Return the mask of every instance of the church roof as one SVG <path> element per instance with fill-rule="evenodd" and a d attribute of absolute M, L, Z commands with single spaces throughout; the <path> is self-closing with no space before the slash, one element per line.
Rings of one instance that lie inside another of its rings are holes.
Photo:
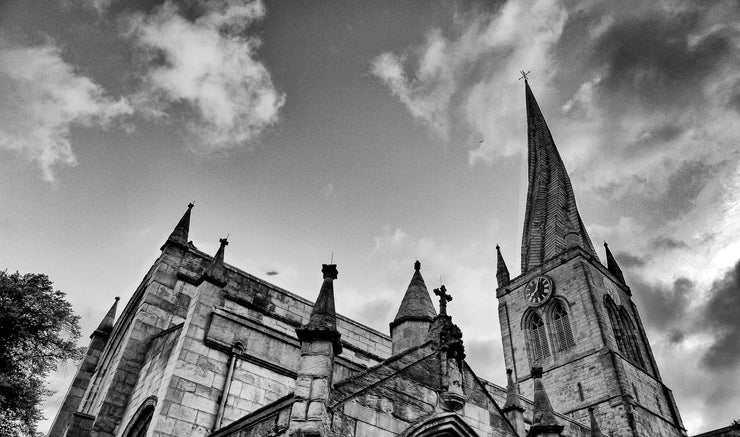
<path fill-rule="evenodd" d="M 528 190 L 522 244 L 521 272 L 524 273 L 543 264 L 547 260 L 569 248 L 566 244 L 566 233 L 572 233 L 575 240 L 575 244 L 597 258 L 595 251 L 577 209 L 571 182 L 555 144 L 548 126 L 526 79 L 525 86 L 528 138 Z"/>
<path fill-rule="evenodd" d="M 433 318 L 437 315 L 433 304 L 423 278 L 420 273 L 420 269 L 421 265 L 419 261 L 416 261 L 414 267 L 415 270 L 410 283 L 405 293 L 398 311 L 391 325 L 394 326 L 406 320 L 427 320 L 431 322 Z"/>

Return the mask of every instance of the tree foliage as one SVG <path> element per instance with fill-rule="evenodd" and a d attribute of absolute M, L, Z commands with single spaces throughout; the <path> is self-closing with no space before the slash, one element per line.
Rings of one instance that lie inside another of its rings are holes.
<path fill-rule="evenodd" d="M 79 316 L 74 315 L 71 304 L 65 300 L 65 293 L 52 289 L 52 283 L 45 274 L 9 274 L 5 271 L 0 271 L 0 435 L 11 436 L 35 435 L 37 422 L 42 418 L 39 406 L 43 397 L 51 393 L 44 385 L 44 378 L 66 360 L 80 358 L 82 350 L 75 345 L 80 335 Z"/>

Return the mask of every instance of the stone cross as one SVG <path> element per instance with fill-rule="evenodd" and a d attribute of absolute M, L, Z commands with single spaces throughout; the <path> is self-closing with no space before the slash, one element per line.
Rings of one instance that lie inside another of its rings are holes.
<path fill-rule="evenodd" d="M 440 288 L 434 289 L 434 293 L 441 299 L 439 304 L 440 308 L 440 315 L 447 315 L 446 310 L 447 302 L 452 301 L 452 296 L 447 293 L 446 287 L 443 284 Z"/>

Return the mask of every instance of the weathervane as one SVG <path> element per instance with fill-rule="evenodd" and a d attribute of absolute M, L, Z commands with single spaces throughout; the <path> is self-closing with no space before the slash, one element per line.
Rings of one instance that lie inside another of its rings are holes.
<path fill-rule="evenodd" d="M 440 297 L 440 315 L 447 315 L 446 310 L 447 302 L 451 301 L 453 297 L 448 294 L 445 286 L 441 284 L 441 287 L 437 289 L 433 289 L 435 294 Z"/>
<path fill-rule="evenodd" d="M 526 81 L 528 78 L 528 74 L 530 74 L 530 71 L 526 71 L 526 72 L 522 70 L 521 72 L 520 70 L 521 75 L 522 75 L 519 79 L 519 80 L 524 79 Z"/>

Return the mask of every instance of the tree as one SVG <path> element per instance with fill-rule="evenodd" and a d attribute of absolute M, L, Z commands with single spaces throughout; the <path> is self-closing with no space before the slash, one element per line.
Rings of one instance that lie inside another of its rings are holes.
<path fill-rule="evenodd" d="M 5 436 L 35 435 L 37 422 L 43 417 L 39 406 L 43 398 L 52 392 L 45 387 L 44 380 L 50 371 L 56 370 L 58 365 L 69 359 L 80 359 L 82 351 L 75 343 L 80 335 L 79 316 L 74 315 L 71 304 L 65 300 L 65 293 L 52 289 L 52 283 L 45 274 L 9 274 L 5 271 L 0 271 L 0 435 Z"/>

